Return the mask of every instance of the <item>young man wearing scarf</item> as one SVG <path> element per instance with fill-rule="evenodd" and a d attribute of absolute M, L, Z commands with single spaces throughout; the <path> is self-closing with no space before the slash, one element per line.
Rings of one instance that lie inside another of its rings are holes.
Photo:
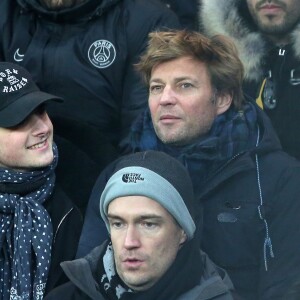
<path fill-rule="evenodd" d="M 192 183 L 186 170 L 182 164 L 175 159 L 162 152 L 154 151 L 147 151 L 123 157 L 114 162 L 112 172 L 100 199 L 100 213 L 110 234 L 110 238 L 84 258 L 62 263 L 62 267 L 71 281 L 55 289 L 44 300 L 83 300 L 88 299 L 99 300 L 103 299 L 124 300 L 171 300 L 232 299 L 232 285 L 230 279 L 224 271 L 216 267 L 199 248 L 199 240 L 202 227 L 197 228 L 197 235 L 194 217 L 194 197 Z"/>
<path fill-rule="evenodd" d="M 59 265 L 62 260 L 72 259 L 79 237 L 82 220 L 80 213 L 55 182 L 55 169 L 58 162 L 58 153 L 57 148 L 53 141 L 53 127 L 45 109 L 45 103 L 50 100 L 61 101 L 58 97 L 40 91 L 29 74 L 24 68 L 11 63 L 1 62 L 0 67 L 0 223 L 1 227 L 0 238 L 0 295 L 3 300 L 15 299 L 34 300 L 43 299 L 44 293 L 62 282 L 64 277 Z"/>
<path fill-rule="evenodd" d="M 238 293 L 245 299 L 283 299 L 293 283 L 300 280 L 300 257 L 297 253 L 300 246 L 300 237 L 298 230 L 300 223 L 300 163 L 282 151 L 280 144 L 268 117 L 256 105 L 243 101 L 242 85 L 243 77 L 243 67 L 234 45 L 229 38 L 222 36 L 206 37 L 198 32 L 173 31 L 171 32 L 155 32 L 151 34 L 148 48 L 138 66 L 149 88 L 149 108 L 132 127 L 132 151 L 159 150 L 167 153 L 181 161 L 187 168 L 192 179 L 199 207 L 198 211 L 203 211 L 203 233 L 201 241 L 201 247 L 215 263 L 227 271 Z M 91 197 L 86 216 L 80 243 L 80 251 L 86 250 L 105 236 L 105 230 L 98 234 L 102 225 L 96 213 L 97 196 L 103 189 L 107 175 L 105 171 L 99 178 Z"/>

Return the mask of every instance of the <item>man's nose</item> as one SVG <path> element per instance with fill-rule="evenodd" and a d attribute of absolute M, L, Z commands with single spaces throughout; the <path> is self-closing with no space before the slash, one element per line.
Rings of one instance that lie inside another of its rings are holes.
<path fill-rule="evenodd" d="M 165 87 L 161 95 L 160 100 L 160 104 L 163 105 L 175 104 L 176 102 L 176 94 L 172 87 L 170 86 L 165 86 Z"/>
<path fill-rule="evenodd" d="M 47 133 L 50 131 L 50 126 L 51 122 L 46 112 L 45 112 L 41 114 L 37 113 L 33 113 L 30 118 L 30 123 L 32 124 L 33 130 L 33 134 L 35 135 L 39 135 Z"/>
<path fill-rule="evenodd" d="M 131 225 L 129 225 L 127 229 L 125 238 L 124 243 L 124 247 L 127 249 L 131 249 L 140 247 L 141 243 L 140 242 L 140 234 L 138 230 L 135 226 Z"/>

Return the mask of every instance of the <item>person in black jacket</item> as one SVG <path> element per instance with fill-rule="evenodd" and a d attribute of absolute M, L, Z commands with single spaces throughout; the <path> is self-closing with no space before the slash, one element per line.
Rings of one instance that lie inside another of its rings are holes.
<path fill-rule="evenodd" d="M 203 211 L 203 233 L 201 241 L 201 247 L 215 263 L 227 271 L 237 291 L 243 299 L 282 299 L 295 281 L 299 282 L 300 257 L 297 253 L 300 246 L 300 237 L 298 233 L 300 208 L 300 163 L 282 151 L 278 138 L 268 117 L 257 105 L 245 101 L 242 90 L 243 66 L 232 41 L 227 37 L 220 35 L 208 38 L 198 32 L 182 31 L 154 32 L 151 36 L 149 47 L 138 66 L 149 89 L 149 109 L 144 112 L 133 126 L 132 133 L 131 151 L 159 150 L 167 153 L 181 161 L 189 171 L 195 191 L 198 205 L 197 212 Z M 77 255 L 84 254 L 107 235 L 97 213 L 98 201 L 111 170 L 109 166 L 99 177 L 88 206 Z"/>
<path fill-rule="evenodd" d="M 57 147 L 53 140 L 53 127 L 45 109 L 45 103 L 51 100 L 61 101 L 62 99 L 53 95 L 42 92 L 35 84 L 27 70 L 15 64 L 0 61 L 0 206 L 0 223 L 1 227 L 0 238 L 0 280 L 1 300 L 22 299 L 35 300 L 42 299 L 45 292 L 62 283 L 65 279 L 59 264 L 62 260 L 73 259 L 78 241 L 82 224 L 82 218 L 79 211 L 55 181 L 55 171 L 58 161 L 58 152 Z"/>
<path fill-rule="evenodd" d="M 125 156 L 114 162 L 114 168 L 100 198 L 100 212 L 111 237 L 101 245 L 95 248 L 87 257 L 72 261 L 65 262 L 61 264 L 70 281 L 49 293 L 45 300 L 54 300 L 61 299 L 68 300 L 91 299 L 95 300 L 108 299 L 171 300 L 232 299 L 233 286 L 227 274 L 211 262 L 205 253 L 201 252 L 199 248 L 199 240 L 201 233 L 201 227 L 197 228 L 194 221 L 194 194 L 191 180 L 187 171 L 180 162 L 164 153 L 156 151 L 148 151 Z"/>
<path fill-rule="evenodd" d="M 245 69 L 244 92 L 264 110 L 271 120 L 274 128 L 279 137 L 283 150 L 300 160 L 300 139 L 299 135 L 300 125 L 300 49 L 300 0 L 294 0 L 229 0 L 198 0 L 202 3 L 199 13 L 200 30 L 207 35 L 223 34 L 230 37 L 234 41 Z"/>

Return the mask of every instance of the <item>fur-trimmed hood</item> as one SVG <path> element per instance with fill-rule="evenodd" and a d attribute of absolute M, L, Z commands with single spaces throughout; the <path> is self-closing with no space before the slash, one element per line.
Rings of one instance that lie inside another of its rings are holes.
<path fill-rule="evenodd" d="M 262 61 L 268 50 L 268 43 L 264 37 L 258 32 L 256 27 L 251 21 L 247 5 L 245 0 L 199 0 L 201 7 L 199 11 L 200 29 L 206 34 L 210 36 L 217 34 L 223 34 L 231 37 L 234 41 L 238 49 L 240 57 L 244 65 L 245 71 L 245 80 L 250 81 L 258 81 L 263 74 Z M 298 24 L 292 33 L 292 47 L 295 55 L 300 61 L 300 24 Z"/>

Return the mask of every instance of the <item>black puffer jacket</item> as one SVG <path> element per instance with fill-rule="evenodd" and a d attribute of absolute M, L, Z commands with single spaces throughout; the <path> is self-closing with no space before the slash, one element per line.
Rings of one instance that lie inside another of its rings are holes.
<path fill-rule="evenodd" d="M 269 102 L 265 96 L 262 100 L 263 109 L 269 116 L 282 144 L 283 150 L 300 159 L 300 139 L 299 135 L 300 123 L 300 23 L 296 26 L 291 34 L 291 44 L 280 47 L 271 43 L 261 34 L 253 23 L 248 10 L 247 1 L 241 0 L 198 0 L 203 3 L 199 14 L 202 31 L 209 35 L 222 34 L 229 36 L 233 39 L 238 49 L 240 57 L 245 67 L 245 92 L 254 99 L 261 98 L 259 96 L 261 87 L 265 78 L 268 78 L 268 95 L 272 94 L 276 102 L 275 106 L 273 101 Z"/>
<path fill-rule="evenodd" d="M 18 63 L 28 69 L 41 90 L 61 96 L 65 99 L 64 104 L 57 106 L 51 104 L 48 110 L 50 117 L 57 116 L 66 117 L 86 123 L 100 130 L 115 147 L 125 142 L 130 125 L 135 117 L 147 104 L 147 91 L 139 79 L 133 67 L 146 45 L 148 33 L 156 29 L 178 27 L 178 20 L 174 13 L 163 4 L 156 0 L 89 0 L 76 7 L 59 11 L 47 11 L 38 0 L 0 0 L 0 61 L 9 61 Z"/>

